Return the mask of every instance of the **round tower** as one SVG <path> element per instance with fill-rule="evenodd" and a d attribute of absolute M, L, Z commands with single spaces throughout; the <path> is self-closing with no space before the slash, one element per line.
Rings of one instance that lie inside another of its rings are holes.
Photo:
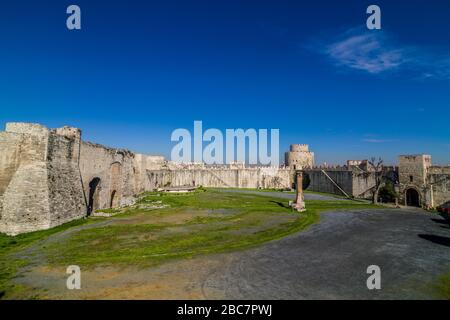
<path fill-rule="evenodd" d="M 304 168 L 310 168 L 314 166 L 314 153 L 309 151 L 309 145 L 305 144 L 292 144 L 289 151 L 285 153 L 285 165 L 295 170 L 300 170 Z"/>

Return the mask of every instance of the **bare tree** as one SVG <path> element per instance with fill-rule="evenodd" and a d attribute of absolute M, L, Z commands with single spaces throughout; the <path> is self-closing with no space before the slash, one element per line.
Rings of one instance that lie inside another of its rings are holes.
<path fill-rule="evenodd" d="M 383 175 L 383 161 L 380 157 L 377 161 L 375 157 L 372 157 L 368 162 L 371 167 L 367 169 L 372 169 L 374 172 L 375 180 L 375 184 L 373 188 L 372 189 L 372 203 L 377 205 L 378 201 L 378 196 L 380 189 L 384 186 Z"/>

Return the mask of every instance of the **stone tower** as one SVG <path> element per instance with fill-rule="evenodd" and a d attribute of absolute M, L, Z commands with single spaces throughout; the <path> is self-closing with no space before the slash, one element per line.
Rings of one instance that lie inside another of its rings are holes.
<path fill-rule="evenodd" d="M 314 153 L 309 151 L 309 146 L 306 144 L 292 144 L 289 151 L 285 153 L 285 165 L 294 170 L 301 170 L 305 168 L 312 168 L 314 165 Z"/>
<path fill-rule="evenodd" d="M 0 132 L 0 231 L 11 235 L 50 228 L 75 219 L 83 217 L 86 213 L 85 201 L 79 168 L 79 161 L 81 134 L 79 129 L 67 127 L 51 130 L 38 124 L 18 123 L 7 123 L 5 132 Z"/>
<path fill-rule="evenodd" d="M 432 166 L 431 155 L 403 155 L 399 156 L 399 164 L 398 169 L 399 175 L 400 199 L 400 203 L 409 206 L 424 206 L 427 201 L 427 179 L 428 169 Z"/>

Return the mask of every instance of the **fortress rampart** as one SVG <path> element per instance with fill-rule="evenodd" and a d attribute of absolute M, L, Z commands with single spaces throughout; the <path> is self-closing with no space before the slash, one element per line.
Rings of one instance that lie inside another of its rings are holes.
<path fill-rule="evenodd" d="M 0 214 L 0 232 L 15 234 L 49 228 L 85 216 L 86 208 L 78 165 L 80 150 L 80 140 L 81 132 L 74 128 L 67 127 L 56 130 L 50 130 L 40 125 L 17 123 L 8 123 L 5 132 L 0 132 L 0 192 L 1 199 Z"/>
<path fill-rule="evenodd" d="M 190 186 L 218 187 L 225 188 L 262 188 L 285 189 L 290 188 L 292 183 L 291 178 L 292 171 L 288 168 L 274 168 L 266 167 L 244 168 L 225 168 L 206 167 L 194 169 L 174 169 L 152 170 L 147 170 L 149 184 L 148 189 L 154 189 L 163 187 Z"/>
<path fill-rule="evenodd" d="M 66 127 L 55 129 L 49 129 L 39 124 L 17 123 L 8 123 L 4 132 L 0 132 L 0 232 L 12 235 L 49 228 L 90 215 L 95 210 L 128 205 L 133 202 L 136 194 L 168 186 L 189 186 L 255 188 L 289 188 L 291 184 L 291 172 L 289 168 L 253 167 L 248 169 L 244 165 L 234 164 L 227 166 L 206 166 L 202 164 L 183 165 L 169 162 L 162 157 L 139 154 L 123 149 L 111 148 L 81 140 L 81 131 L 76 128 Z"/>
<path fill-rule="evenodd" d="M 70 221 L 88 216 L 95 210 L 130 205 L 137 194 L 165 187 L 196 186 L 231 188 L 265 188 L 286 189 L 294 187 L 294 178 L 297 170 L 302 170 L 305 178 L 310 180 L 308 190 L 344 195 L 360 198 L 369 198 L 375 183 L 375 172 L 366 160 L 349 160 L 345 166 L 314 166 L 314 153 L 310 152 L 308 145 L 294 144 L 286 154 L 286 167 L 245 166 L 241 163 L 211 166 L 200 163 L 183 164 L 166 161 L 163 157 L 140 154 L 124 149 L 111 148 L 81 140 L 81 130 L 70 127 L 50 129 L 38 124 L 18 123 L 7 123 L 5 131 L 0 132 L 0 232 L 12 235 L 50 228 Z M 383 175 L 393 174 L 398 179 L 399 199 L 401 204 L 429 207 L 450 206 L 450 167 L 432 166 L 430 155 L 408 155 L 399 157 L 399 167 L 383 167 Z"/>
<path fill-rule="evenodd" d="M 361 166 L 365 164 L 365 161 L 358 161 L 357 165 L 335 166 L 317 166 L 303 170 L 310 181 L 310 184 L 307 190 L 349 196 L 357 198 L 370 198 L 372 189 L 375 185 L 375 175 L 370 171 L 361 169 Z"/>

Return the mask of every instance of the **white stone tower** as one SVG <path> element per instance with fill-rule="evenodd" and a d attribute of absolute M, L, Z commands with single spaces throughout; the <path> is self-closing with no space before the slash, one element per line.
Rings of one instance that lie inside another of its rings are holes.
<path fill-rule="evenodd" d="M 295 170 L 301 170 L 306 168 L 310 168 L 314 166 L 314 153 L 309 151 L 309 145 L 305 144 L 292 144 L 289 151 L 285 153 L 285 165 Z"/>

